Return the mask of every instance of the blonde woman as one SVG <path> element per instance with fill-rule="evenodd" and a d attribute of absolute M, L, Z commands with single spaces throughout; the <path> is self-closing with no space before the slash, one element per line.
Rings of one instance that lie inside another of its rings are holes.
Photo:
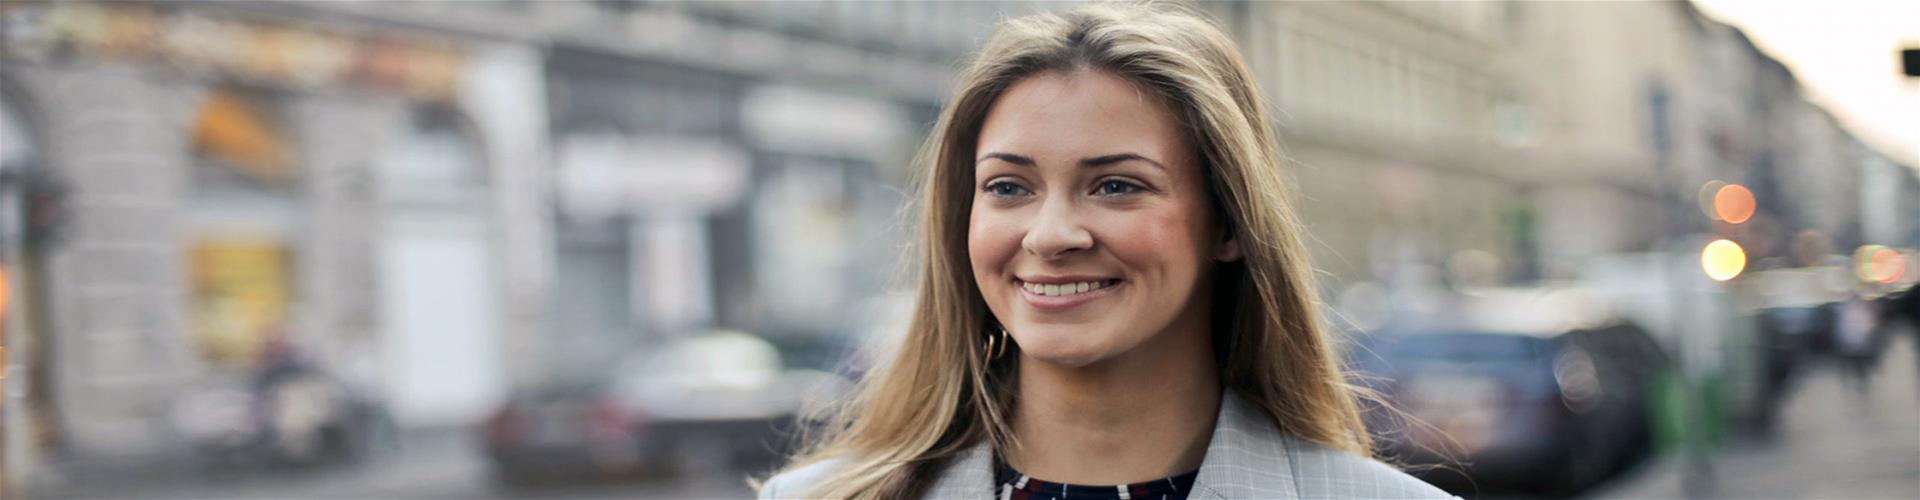
<path fill-rule="evenodd" d="M 1369 439 L 1325 333 L 1273 133 L 1251 76 L 1229 39 L 1205 19 L 1182 9 L 1155 5 L 1103 5 L 1005 20 L 966 71 L 922 154 L 925 170 L 918 301 L 908 334 L 900 347 L 788 468 L 762 485 L 761 498 L 1281 498 L 1306 497 L 1429 498 L 1446 494 L 1369 457 Z"/>

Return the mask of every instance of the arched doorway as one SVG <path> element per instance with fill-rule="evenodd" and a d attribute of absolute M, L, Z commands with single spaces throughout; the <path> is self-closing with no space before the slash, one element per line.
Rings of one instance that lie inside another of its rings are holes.
<path fill-rule="evenodd" d="M 481 146 L 468 124 L 455 112 L 440 108 L 425 108 L 416 111 L 409 134 L 383 155 L 376 171 L 385 212 L 381 230 L 380 271 L 386 392 L 393 401 L 395 417 L 406 426 L 446 426 L 474 422 L 505 396 L 499 333 L 499 289 L 487 176 Z"/>

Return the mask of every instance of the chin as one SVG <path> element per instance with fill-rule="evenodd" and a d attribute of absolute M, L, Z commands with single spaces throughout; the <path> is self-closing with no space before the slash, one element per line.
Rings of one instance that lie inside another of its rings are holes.
<path fill-rule="evenodd" d="M 1086 366 L 1111 357 L 1112 351 L 1101 343 L 1078 341 L 1083 339 L 1074 338 L 1076 333 L 1084 335 L 1085 329 L 1076 329 L 1080 332 L 1048 332 L 1044 330 L 1016 336 L 1015 340 L 1020 348 L 1019 352 L 1024 357 L 1050 365 L 1067 368 L 1077 368 Z"/>

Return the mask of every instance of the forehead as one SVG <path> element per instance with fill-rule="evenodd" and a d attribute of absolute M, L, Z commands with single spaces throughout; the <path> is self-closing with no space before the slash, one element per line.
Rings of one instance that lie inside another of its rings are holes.
<path fill-rule="evenodd" d="M 1041 164 L 1072 162 L 1086 157 L 1128 152 L 1142 155 L 1168 165 L 1190 163 L 1192 152 L 1175 113 L 1164 99 L 1119 77 L 1101 71 L 1054 71 L 1027 77 L 1008 88 L 992 105 L 983 124 L 977 145 L 976 155 L 992 152 L 1012 153 L 1033 158 Z"/>

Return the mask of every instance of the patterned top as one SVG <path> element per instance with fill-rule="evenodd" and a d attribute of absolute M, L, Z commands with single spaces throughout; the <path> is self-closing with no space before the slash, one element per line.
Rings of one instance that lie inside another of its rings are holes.
<path fill-rule="evenodd" d="M 1199 473 L 1198 469 L 1183 474 L 1151 481 L 1124 485 L 1094 486 L 1057 483 L 1036 479 L 1016 470 L 996 457 L 995 462 L 995 497 L 1000 500 L 1133 500 L 1185 500 Z"/>

